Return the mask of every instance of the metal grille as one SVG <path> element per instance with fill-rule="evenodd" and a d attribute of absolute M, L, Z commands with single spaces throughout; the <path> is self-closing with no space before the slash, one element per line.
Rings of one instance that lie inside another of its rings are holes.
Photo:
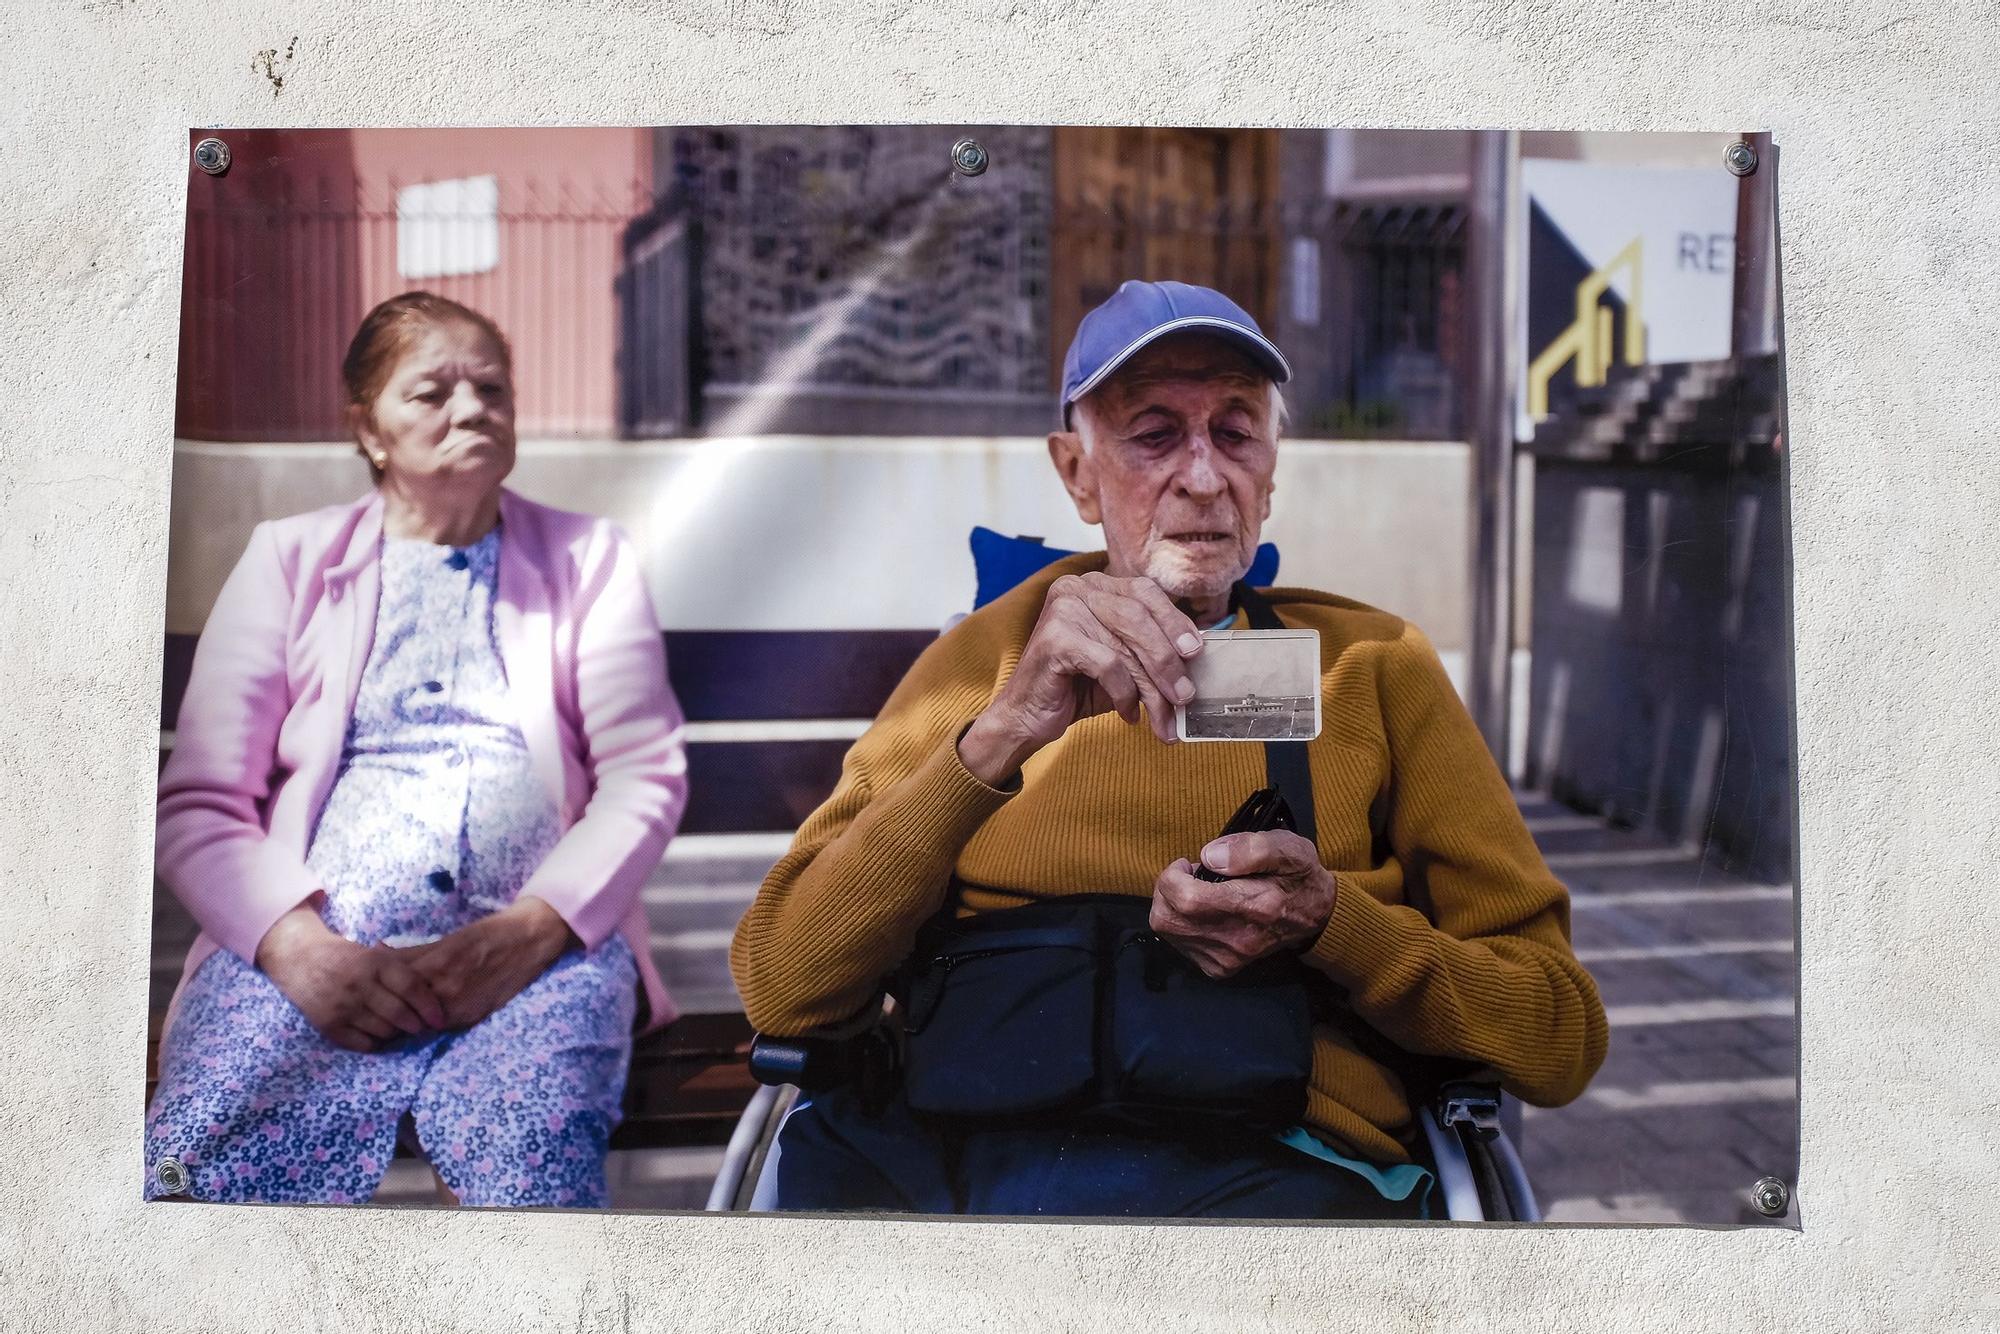
<path fill-rule="evenodd" d="M 1353 430 L 1381 429 L 1420 438 L 1456 435 L 1462 417 L 1459 367 L 1464 334 L 1462 309 L 1464 208 L 1454 204 L 1391 206 L 1347 204 L 1336 208 L 1328 230 L 1351 274 L 1353 329 L 1346 395 Z"/>
<path fill-rule="evenodd" d="M 1039 429 L 1048 413 L 1047 283 L 1047 131 L 988 127 L 977 132 L 995 163 L 987 175 L 968 181 L 950 176 L 946 151 L 955 134 L 946 127 L 750 127 L 675 131 L 671 148 L 676 194 L 699 235 L 695 265 L 700 308 L 695 372 L 702 387 L 704 430 L 770 429 L 784 419 L 807 429 L 894 428 L 900 419 L 930 431 L 1005 430 L 1029 412 Z"/>

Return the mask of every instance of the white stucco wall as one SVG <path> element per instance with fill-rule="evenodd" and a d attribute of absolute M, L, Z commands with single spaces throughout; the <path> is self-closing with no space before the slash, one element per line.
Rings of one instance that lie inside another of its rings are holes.
<path fill-rule="evenodd" d="M 1192 0 L 668 0 L 575 6 L 112 0 L 30 3 L 0 7 L 0 100 L 11 166 L 0 212 L 0 809 L 0 936 L 12 949 L 0 999 L 0 1133 L 7 1205 L 0 1215 L 0 1327 L 54 1330 L 1227 1329 L 1962 1329 L 2000 1326 L 1993 1237 L 2000 1234 L 2000 1167 L 1989 1126 L 2000 1052 L 1994 671 L 2000 518 L 1989 416 L 2000 382 L 1989 348 L 2000 295 L 2000 131 L 1990 109 L 2000 23 L 1993 7 L 1786 0 L 1757 8 L 1628 0 L 1469 8 L 1428 0 L 1212 5 Z M 187 125 L 699 122 L 740 119 L 1771 128 L 1785 155 L 1780 203 L 1788 319 L 1802 825 L 1803 1231 L 1048 1225 L 142 1206 L 138 1197 L 150 848 Z"/>

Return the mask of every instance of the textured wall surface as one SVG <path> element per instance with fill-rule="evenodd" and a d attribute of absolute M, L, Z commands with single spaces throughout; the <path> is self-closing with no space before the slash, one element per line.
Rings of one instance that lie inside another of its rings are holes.
<path fill-rule="evenodd" d="M 1989 1128 L 2000 1041 L 1996 695 L 1995 309 L 2000 307 L 2000 137 L 1990 104 L 2000 21 L 1992 5 L 1778 0 L 1756 7 L 1593 0 L 1551 4 L 1148 0 L 608 0 L 563 8 L 489 0 L 450 5 L 19 0 L 0 8 L 0 90 L 10 165 L 0 216 L 0 936 L 11 948 L 0 1000 L 0 1326 L 11 1330 L 1266 1329 L 1955 1329 L 1999 1326 L 2000 1163 Z M 1197 123 L 1772 129 L 1785 155 L 1780 202 L 1790 364 L 1803 853 L 1803 1230 L 1055 1226 L 140 1205 L 140 1120 L 151 821 L 187 126 L 204 124 L 697 123 L 743 119 Z"/>

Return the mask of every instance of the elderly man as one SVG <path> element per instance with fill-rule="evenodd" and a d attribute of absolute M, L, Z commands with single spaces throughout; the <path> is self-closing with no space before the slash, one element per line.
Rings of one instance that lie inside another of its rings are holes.
<path fill-rule="evenodd" d="M 1065 363 L 1062 429 L 1048 437 L 1052 461 L 1081 518 L 1103 528 L 1106 551 L 1063 559 L 959 624 L 924 653 L 846 758 L 841 781 L 767 879 L 735 935 L 731 964 L 750 1018 L 766 1034 L 793 1035 L 840 1023 L 873 1006 L 935 922 L 1114 894 L 1150 901 L 1150 930 L 1213 979 L 1281 965 L 1307 978 L 1313 998 L 1298 1124 L 1280 1127 L 1201 1116 L 1150 1124 L 1082 1115 L 1052 1121 L 918 1115 L 900 1094 L 881 1107 L 848 1089 L 819 1094 L 792 1114 L 781 1135 L 779 1203 L 788 1208 L 1085 1215 L 1398 1218 L 1428 1216 L 1403 1054 L 1450 1058 L 1498 1073 L 1507 1091 L 1542 1105 L 1577 1097 L 1604 1057 L 1607 1028 L 1593 982 L 1570 951 L 1567 894 L 1543 863 L 1500 775 L 1423 633 L 1394 615 L 1331 594 L 1281 587 L 1267 593 L 1282 625 L 1319 631 L 1323 731 L 1306 746 L 1313 840 L 1281 829 L 1214 837 L 1243 795 L 1266 784 L 1265 746 L 1177 744 L 1174 706 L 1194 694 L 1188 667 L 1208 630 L 1240 624 L 1234 601 L 1269 513 L 1288 366 L 1251 317 L 1219 293 L 1183 284 L 1129 282 L 1082 321 Z M 1315 498 L 1328 524 L 1365 497 Z M 1030 1047 L 1017 1073 L 1040 1078 L 1047 1063 Z M 1004 1089 L 1017 1070 L 974 1071 Z"/>

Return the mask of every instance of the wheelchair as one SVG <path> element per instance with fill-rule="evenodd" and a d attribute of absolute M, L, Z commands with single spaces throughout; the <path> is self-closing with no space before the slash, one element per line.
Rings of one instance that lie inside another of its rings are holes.
<path fill-rule="evenodd" d="M 770 1212 L 776 1208 L 779 1136 L 785 1120 L 802 1095 L 885 1074 L 893 1064 L 893 1042 L 882 1017 L 855 1032 L 822 1037 L 780 1038 L 758 1035 L 751 1048 L 750 1069 L 759 1086 L 734 1128 L 705 1207 L 712 1212 Z M 1447 1080 L 1417 1102 L 1417 1115 L 1446 1217 L 1451 1221 L 1540 1222 L 1542 1214 L 1516 1147 L 1501 1126 L 1502 1095 L 1496 1085 L 1468 1080 Z"/>

